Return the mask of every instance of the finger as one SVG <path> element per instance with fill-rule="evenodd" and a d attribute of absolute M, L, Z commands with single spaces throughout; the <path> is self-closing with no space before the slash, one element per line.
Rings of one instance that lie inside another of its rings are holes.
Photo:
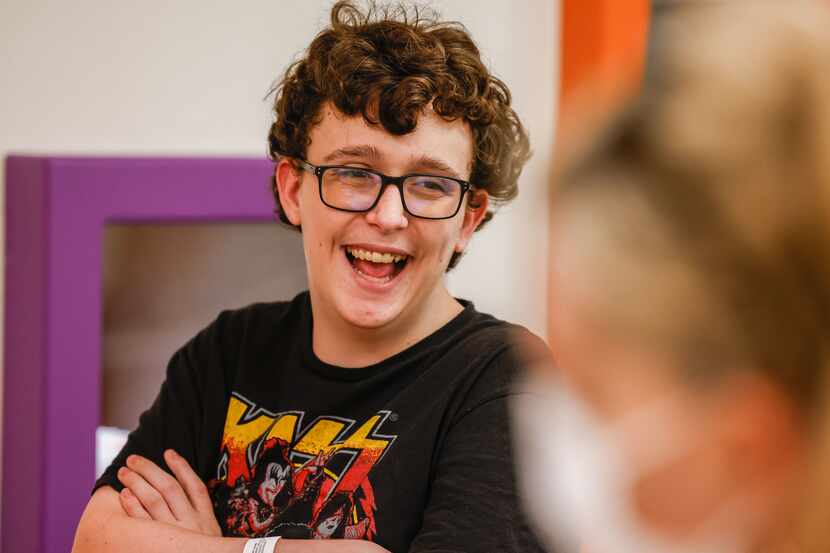
<path fill-rule="evenodd" d="M 152 486 L 139 474 L 126 467 L 121 467 L 117 474 L 119 481 L 136 497 L 143 507 L 153 520 L 175 524 L 176 520 L 164 499 L 158 491 Z"/>
<path fill-rule="evenodd" d="M 174 477 L 150 460 L 138 455 L 130 455 L 127 460 L 127 466 L 138 474 L 159 493 L 177 521 L 190 520 L 193 516 L 193 508 L 181 485 Z"/>
<path fill-rule="evenodd" d="M 165 460 L 172 471 L 176 478 L 183 488 L 194 508 L 201 513 L 213 513 L 213 504 L 206 487 L 204 483 L 191 467 L 187 461 L 172 449 L 169 449 L 164 452 Z"/>
<path fill-rule="evenodd" d="M 133 518 L 152 520 L 152 518 L 135 495 L 128 488 L 124 488 L 119 495 L 119 499 L 122 507 L 129 516 Z"/>

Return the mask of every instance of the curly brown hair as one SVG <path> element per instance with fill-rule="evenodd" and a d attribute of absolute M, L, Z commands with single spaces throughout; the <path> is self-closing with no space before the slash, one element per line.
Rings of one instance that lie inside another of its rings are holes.
<path fill-rule="evenodd" d="M 338 1 L 331 9 L 331 24 L 316 36 L 302 58 L 289 66 L 282 79 L 273 89 L 275 119 L 269 131 L 269 155 L 275 161 L 282 157 L 304 158 L 310 141 L 310 129 L 319 122 L 322 104 L 330 102 L 341 112 L 350 116 L 360 115 L 371 125 L 380 125 L 395 136 L 413 132 L 423 110 L 431 105 L 437 114 L 449 121 L 460 119 L 469 124 L 474 142 L 470 181 L 474 190 L 485 190 L 495 207 L 517 196 L 517 180 L 530 154 L 528 135 L 512 106 L 508 87 L 485 67 L 477 47 L 464 26 L 457 22 L 440 21 L 436 12 L 402 4 L 380 5 L 371 1 L 364 12 L 351 1 Z M 280 220 L 290 225 L 282 209 L 276 184 L 272 177 L 272 187 Z M 454 253 L 448 268 L 454 268 L 461 254 Z M 493 217 L 490 209 L 482 221 L 482 225 Z"/>

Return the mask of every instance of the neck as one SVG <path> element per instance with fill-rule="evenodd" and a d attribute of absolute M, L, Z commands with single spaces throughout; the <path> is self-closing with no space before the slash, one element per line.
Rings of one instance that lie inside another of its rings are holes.
<path fill-rule="evenodd" d="M 445 325 L 463 310 L 463 306 L 442 286 L 421 308 L 409 313 L 402 313 L 395 319 L 380 327 L 374 328 L 358 327 L 345 320 L 331 309 L 321 305 L 312 298 L 312 313 L 313 319 L 312 342 L 313 351 L 321 361 L 337 366 L 351 368 L 364 367 L 378 363 L 410 347 Z"/>

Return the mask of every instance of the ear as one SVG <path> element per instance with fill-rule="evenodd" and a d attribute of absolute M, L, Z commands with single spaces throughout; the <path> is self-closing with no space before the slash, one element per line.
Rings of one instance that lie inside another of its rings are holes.
<path fill-rule="evenodd" d="M 459 238 L 455 246 L 455 251 L 459 253 L 463 252 L 470 240 L 473 234 L 485 217 L 489 203 L 489 196 L 487 192 L 483 190 L 471 190 L 464 211 L 464 217 Z"/>
<path fill-rule="evenodd" d="M 278 162 L 275 168 L 275 185 L 277 188 L 282 209 L 289 221 L 293 224 L 299 226 L 301 225 L 300 207 L 303 176 L 301 171 L 287 158 L 281 158 Z"/>
<path fill-rule="evenodd" d="M 726 385 L 720 404 L 722 408 L 720 438 L 727 452 L 731 473 L 747 487 L 765 491 L 773 497 L 780 493 L 780 487 L 791 484 L 790 479 L 806 459 L 805 424 L 796 404 L 786 392 L 763 376 L 756 373 L 734 375 Z"/>

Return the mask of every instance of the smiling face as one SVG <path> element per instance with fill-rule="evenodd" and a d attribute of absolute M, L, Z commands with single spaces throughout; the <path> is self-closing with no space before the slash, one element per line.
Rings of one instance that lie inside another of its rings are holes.
<path fill-rule="evenodd" d="M 318 525 L 317 532 L 323 537 L 330 537 L 335 531 L 340 524 L 343 518 L 343 514 L 340 512 L 332 516 L 327 518 Z"/>
<path fill-rule="evenodd" d="M 459 305 L 451 298 L 444 285 L 443 278 L 452 254 L 463 250 L 486 211 L 486 194 L 479 194 L 476 210 L 468 207 L 469 193 L 465 196 L 462 208 L 452 219 L 426 220 L 413 217 L 404 210 L 399 191 L 395 186 L 387 186 L 374 209 L 363 213 L 344 212 L 327 207 L 320 199 L 317 177 L 307 171 L 297 171 L 290 160 L 281 160 L 275 170 L 283 209 L 292 224 L 301 225 L 316 329 L 318 324 L 330 324 L 337 328 L 380 329 L 396 330 L 406 334 L 406 329 L 427 327 L 447 320 L 447 315 Z M 400 136 L 391 135 L 380 126 L 370 126 L 361 116 L 347 117 L 329 105 L 324 105 L 318 125 L 313 126 L 306 158 L 313 165 L 345 165 L 371 169 L 390 176 L 420 173 L 468 179 L 471 171 L 473 140 L 469 127 L 461 121 L 447 122 L 429 110 L 422 113 L 414 132 Z"/>

